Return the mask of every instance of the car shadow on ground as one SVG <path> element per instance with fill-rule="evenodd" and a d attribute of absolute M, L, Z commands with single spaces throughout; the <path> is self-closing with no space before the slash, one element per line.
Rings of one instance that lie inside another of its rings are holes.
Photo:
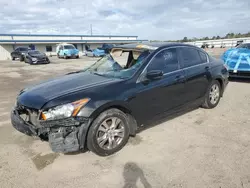
<path fill-rule="evenodd" d="M 246 83 L 250 83 L 250 78 L 229 78 L 229 81 L 232 82 L 239 82 Z"/>
<path fill-rule="evenodd" d="M 87 152 L 89 152 L 89 150 L 85 148 L 85 149 L 80 150 L 78 151 L 66 153 L 63 154 L 65 155 L 76 155 L 83 154 Z"/>
<path fill-rule="evenodd" d="M 137 188 L 136 184 L 139 179 L 144 188 L 150 188 L 152 187 L 145 177 L 145 176 L 142 169 L 135 163 L 133 162 L 127 162 L 124 167 L 123 174 L 124 180 L 124 184 L 123 188 Z"/>

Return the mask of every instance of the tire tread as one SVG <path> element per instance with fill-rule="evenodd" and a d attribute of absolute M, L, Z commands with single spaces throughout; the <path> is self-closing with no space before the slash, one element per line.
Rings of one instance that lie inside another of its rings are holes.
<path fill-rule="evenodd" d="M 115 108 L 111 108 L 101 113 L 100 114 L 92 123 L 87 135 L 87 148 L 91 151 L 100 156 L 107 156 L 115 153 L 122 149 L 126 144 L 128 140 L 129 136 L 129 129 L 127 115 L 120 110 Z M 126 130 L 125 131 L 125 137 L 121 144 L 119 147 L 112 150 L 104 150 L 102 149 L 95 143 L 93 138 L 94 138 L 99 125 L 106 117 L 114 115 L 119 116 L 125 120 L 125 126 L 124 124 Z"/>
<path fill-rule="evenodd" d="M 217 106 L 220 101 L 221 95 L 221 91 L 222 93 L 220 82 L 219 84 L 218 80 L 213 80 L 209 86 L 205 96 L 204 103 L 202 105 L 203 108 L 207 109 L 211 109 Z M 209 95 L 210 89 L 215 83 L 219 86 L 220 93 L 220 97 L 217 103 L 215 104 L 214 105 L 210 103 L 209 99 Z"/>

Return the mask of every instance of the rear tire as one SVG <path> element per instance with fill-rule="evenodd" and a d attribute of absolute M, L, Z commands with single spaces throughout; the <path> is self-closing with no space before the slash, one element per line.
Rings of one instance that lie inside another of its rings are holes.
<path fill-rule="evenodd" d="M 100 114 L 93 122 L 89 130 L 87 137 L 87 148 L 91 151 L 100 156 L 106 156 L 111 155 L 117 152 L 123 148 L 126 144 L 129 138 L 129 128 L 128 119 L 125 113 L 117 109 L 113 108 L 105 111 Z"/>
<path fill-rule="evenodd" d="M 203 102 L 202 107 L 207 109 L 211 109 L 217 106 L 219 102 L 221 97 L 222 89 L 219 82 L 217 80 L 213 80 L 208 88 L 207 92 L 205 96 L 204 103 Z"/>

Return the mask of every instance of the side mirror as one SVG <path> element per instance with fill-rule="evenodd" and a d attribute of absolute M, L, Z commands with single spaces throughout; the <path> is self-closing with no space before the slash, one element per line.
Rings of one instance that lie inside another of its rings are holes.
<path fill-rule="evenodd" d="M 146 75 L 146 78 L 150 80 L 156 80 L 161 79 L 163 75 L 163 71 L 159 70 L 151 70 L 153 71 L 149 71 Z"/>

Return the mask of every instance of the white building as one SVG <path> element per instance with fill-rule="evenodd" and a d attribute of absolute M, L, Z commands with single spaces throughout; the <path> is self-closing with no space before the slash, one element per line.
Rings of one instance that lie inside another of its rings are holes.
<path fill-rule="evenodd" d="M 21 46 L 28 46 L 32 49 L 36 49 L 49 55 L 56 55 L 56 45 L 63 42 L 68 43 L 74 44 L 77 49 L 82 53 L 86 48 L 86 44 L 92 49 L 97 47 L 101 47 L 103 43 L 118 44 L 124 44 L 128 43 L 141 42 L 146 40 L 138 40 L 136 36 L 124 36 L 102 35 L 41 35 L 21 34 L 0 34 L 0 60 L 4 60 L 11 59 L 10 54 L 16 47 Z"/>
<path fill-rule="evenodd" d="M 247 38 L 239 38 L 225 39 L 209 40 L 205 40 L 190 42 L 186 42 L 189 44 L 190 44 L 200 47 L 204 44 L 208 44 L 209 46 L 209 48 L 213 46 L 216 48 L 224 47 L 231 48 L 236 46 L 234 45 L 236 45 L 238 41 L 245 43 L 250 43 L 250 37 L 245 37 Z"/>

